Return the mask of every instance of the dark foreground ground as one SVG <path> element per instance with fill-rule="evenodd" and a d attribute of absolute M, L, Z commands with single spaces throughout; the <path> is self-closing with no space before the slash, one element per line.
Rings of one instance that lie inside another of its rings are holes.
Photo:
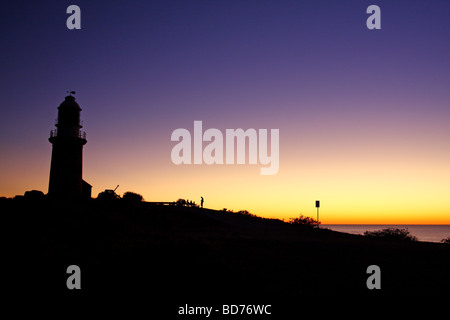
<path fill-rule="evenodd" d="M 153 308 L 169 308 L 173 314 L 179 304 L 205 305 L 209 303 L 252 304 L 269 304 L 276 305 L 276 301 L 294 300 L 317 295 L 353 296 L 404 295 L 429 295 L 448 296 L 450 285 L 450 245 L 419 242 L 385 241 L 331 231 L 290 225 L 277 220 L 262 219 L 233 213 L 194 208 L 152 205 L 147 203 L 103 202 L 94 201 L 72 205 L 52 203 L 45 201 L 8 200 L 0 201 L 3 234 L 6 234 L 7 255 L 2 262 L 7 271 L 4 275 L 15 297 L 22 299 L 30 295 L 35 299 L 48 299 L 53 296 L 84 296 L 94 298 L 108 296 L 120 297 L 143 296 Z M 369 265 L 378 265 L 381 269 L 381 290 L 369 290 L 366 285 L 367 276 L 366 270 Z M 65 284 L 69 275 L 65 272 L 69 265 L 78 265 L 81 270 L 81 290 L 69 290 Z"/>

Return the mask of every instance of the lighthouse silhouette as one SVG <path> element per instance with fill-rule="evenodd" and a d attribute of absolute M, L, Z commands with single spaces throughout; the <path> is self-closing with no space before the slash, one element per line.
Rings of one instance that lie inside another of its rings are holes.
<path fill-rule="evenodd" d="M 80 120 L 80 113 L 82 109 L 75 100 L 74 93 L 72 90 L 58 108 L 58 116 L 55 130 L 51 130 L 49 141 L 52 145 L 52 153 L 48 195 L 51 199 L 68 200 L 78 200 L 91 197 L 91 186 L 82 179 L 82 151 L 83 147 L 87 142 L 86 137 L 86 133 L 80 130 L 82 127 Z"/>

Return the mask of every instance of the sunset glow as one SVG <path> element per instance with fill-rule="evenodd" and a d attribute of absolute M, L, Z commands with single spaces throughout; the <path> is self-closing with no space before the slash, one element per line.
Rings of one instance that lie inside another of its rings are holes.
<path fill-rule="evenodd" d="M 123 5 L 77 1 L 83 12 L 82 30 L 70 32 L 65 26 L 65 4 L 29 4 L 23 14 L 18 14 L 14 4 L 0 10 L 3 24 L 1 63 L 1 119 L 0 196 L 13 197 L 29 190 L 48 190 L 51 150 L 48 140 L 60 104 L 67 90 L 77 90 L 76 98 L 82 109 L 81 117 L 88 141 L 83 150 L 83 178 L 93 186 L 92 195 L 119 185 L 117 193 L 132 191 L 142 195 L 146 201 L 174 201 L 181 197 L 199 203 L 203 195 L 206 208 L 248 211 L 259 216 L 286 219 L 300 215 L 316 217 L 315 200 L 321 200 L 320 217 L 322 224 L 450 224 L 450 59 L 448 18 L 449 2 L 410 4 L 411 10 L 403 10 L 404 2 L 378 1 L 383 10 L 382 30 L 368 30 L 365 24 L 367 3 L 326 1 L 292 2 L 247 2 L 239 4 L 206 2 L 201 6 L 189 6 L 187 2 L 151 2 L 124 9 Z M 279 129 L 279 172 L 274 175 L 260 175 L 260 164 L 176 165 L 171 161 L 171 134 L 177 127 L 192 130 L 194 121 L 203 121 L 204 128 L 231 129 Z"/>

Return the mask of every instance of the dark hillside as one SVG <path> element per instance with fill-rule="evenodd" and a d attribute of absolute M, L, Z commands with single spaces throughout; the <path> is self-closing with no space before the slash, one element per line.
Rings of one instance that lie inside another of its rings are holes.
<path fill-rule="evenodd" d="M 128 203 L 119 200 L 110 202 L 93 201 L 69 206 L 43 201 L 7 200 L 0 201 L 3 218 L 2 226 L 12 253 L 5 261 L 13 288 L 22 293 L 69 295 L 78 294 L 95 297 L 102 294 L 125 296 L 137 294 L 159 299 L 168 298 L 173 301 L 231 299 L 275 299 L 314 295 L 404 295 L 419 294 L 446 295 L 450 285 L 450 246 L 434 243 L 389 241 L 288 224 L 278 220 L 264 219 L 241 214 L 205 209 L 154 205 L 147 203 Z M 67 266 L 77 264 L 82 270 L 82 289 L 77 292 L 66 288 Z M 374 264 L 380 266 L 382 273 L 382 290 L 368 290 L 366 286 L 366 268 Z"/>

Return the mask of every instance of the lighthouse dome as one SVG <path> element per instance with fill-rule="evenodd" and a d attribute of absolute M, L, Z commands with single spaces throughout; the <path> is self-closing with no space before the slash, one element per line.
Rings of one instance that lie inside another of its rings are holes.
<path fill-rule="evenodd" d="M 83 110 L 81 108 L 75 100 L 75 97 L 70 95 L 68 96 L 66 96 L 64 101 L 62 102 L 58 108 L 59 109 L 63 108 L 66 109 L 76 109 L 79 111 Z"/>
<path fill-rule="evenodd" d="M 71 131 L 78 130 L 82 127 L 80 123 L 80 113 L 82 109 L 75 100 L 75 97 L 71 96 L 66 96 L 64 101 L 60 105 L 58 108 L 58 123 L 55 125 L 61 130 L 67 131 L 70 128 Z"/>

